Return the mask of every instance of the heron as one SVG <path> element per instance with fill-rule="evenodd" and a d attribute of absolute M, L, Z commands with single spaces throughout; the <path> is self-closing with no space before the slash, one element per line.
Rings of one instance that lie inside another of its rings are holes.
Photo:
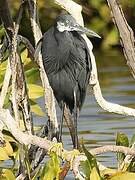
<path fill-rule="evenodd" d="M 73 143 L 74 148 L 78 148 L 77 124 L 77 120 L 80 111 L 84 102 L 89 81 L 92 67 L 91 62 L 91 58 L 89 52 L 88 47 L 85 41 L 81 35 L 86 34 L 90 36 L 94 36 L 100 38 L 98 34 L 91 30 L 84 27 L 80 26 L 72 16 L 68 14 L 62 14 L 57 17 L 54 23 L 44 34 L 42 40 L 41 51 L 43 60 L 43 64 L 49 81 L 50 85 L 53 89 L 54 95 L 62 112 L 64 111 L 65 104 L 66 106 L 73 117 L 74 132 Z M 62 141 L 62 130 L 64 115 L 63 112 L 60 122 L 60 131 L 59 140 Z"/>

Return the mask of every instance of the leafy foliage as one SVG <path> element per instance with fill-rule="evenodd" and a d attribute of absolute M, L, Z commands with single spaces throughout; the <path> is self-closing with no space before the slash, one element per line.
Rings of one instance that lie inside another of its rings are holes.
<path fill-rule="evenodd" d="M 85 179 L 101 180 L 101 178 L 99 170 L 97 164 L 97 162 L 94 156 L 85 148 L 84 144 L 82 144 L 82 147 L 85 154 L 87 158 L 87 160 L 83 162 L 81 162 L 81 165 L 83 170 L 83 174 L 85 174 Z"/>
<path fill-rule="evenodd" d="M 127 135 L 123 133 L 117 133 L 116 141 L 116 145 L 121 146 L 123 146 L 128 147 L 129 145 L 129 141 Z M 117 153 L 117 157 L 119 165 L 120 166 L 123 161 L 125 157 L 126 156 L 122 153 Z"/>
<path fill-rule="evenodd" d="M 50 156 L 51 159 L 46 163 L 44 167 L 40 178 L 43 180 L 50 179 L 50 180 L 53 179 L 59 180 L 59 173 L 61 172 L 60 165 L 60 161 L 57 155 L 55 154 L 57 153 L 51 153 Z"/>

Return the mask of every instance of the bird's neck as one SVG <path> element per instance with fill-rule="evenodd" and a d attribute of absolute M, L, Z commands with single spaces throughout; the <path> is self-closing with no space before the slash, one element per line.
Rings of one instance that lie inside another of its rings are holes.
<path fill-rule="evenodd" d="M 70 41 L 70 39 L 71 33 L 67 31 L 63 31 L 63 32 L 58 31 L 58 30 L 56 27 L 54 30 L 54 35 L 56 40 L 59 46 L 60 45 L 64 45 L 64 44 L 68 42 L 66 41 Z"/>

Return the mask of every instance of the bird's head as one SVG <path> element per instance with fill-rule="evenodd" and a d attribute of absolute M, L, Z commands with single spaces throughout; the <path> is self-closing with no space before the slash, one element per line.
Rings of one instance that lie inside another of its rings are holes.
<path fill-rule="evenodd" d="M 66 15 L 68 14 L 64 15 L 61 15 L 57 17 L 56 22 L 56 26 L 59 32 L 70 31 L 75 31 L 86 34 L 89 36 L 94 36 L 100 38 L 101 38 L 98 34 L 91 30 L 86 28 L 87 27 L 83 27 L 78 24 L 74 18 L 70 15 Z"/>

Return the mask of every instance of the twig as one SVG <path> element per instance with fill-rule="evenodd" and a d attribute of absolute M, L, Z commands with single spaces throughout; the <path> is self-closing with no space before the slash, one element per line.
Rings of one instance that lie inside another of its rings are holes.
<path fill-rule="evenodd" d="M 25 127 L 27 132 L 29 133 L 33 133 L 33 126 L 32 119 L 32 115 L 30 111 L 30 107 L 28 95 L 27 91 L 25 78 L 24 73 L 24 72 L 21 59 L 17 51 L 17 48 L 16 50 L 16 60 L 17 68 L 16 66 L 17 75 L 16 80 L 17 80 L 16 84 L 17 82 L 17 102 L 20 107 L 21 107 L 24 121 Z M 17 35 L 18 33 L 21 20 L 24 7 L 24 3 L 22 0 L 22 2 L 19 9 L 17 18 L 15 26 L 15 32 L 16 34 L 14 35 L 16 39 L 16 47 L 18 44 L 17 39 Z"/>
<path fill-rule="evenodd" d="M 4 55 L 4 54 L 6 51 L 8 47 L 8 38 L 5 36 L 4 35 L 3 43 L 1 47 L 0 48 L 0 62 L 3 60 L 7 59 L 6 58 Z"/>
<path fill-rule="evenodd" d="M 28 54 L 30 58 L 30 59 L 34 61 L 34 56 L 35 50 L 33 46 L 29 40 L 27 38 L 20 35 L 18 35 L 18 43 L 23 43 L 28 50 Z"/>
<path fill-rule="evenodd" d="M 125 155 L 129 154 L 133 154 L 131 155 L 135 156 L 135 148 L 132 149 L 127 147 L 122 146 L 110 145 L 106 145 L 101 147 L 100 147 L 92 149 L 91 151 L 90 149 L 90 153 L 94 155 L 97 155 L 108 152 L 118 152 L 116 153 L 121 152 L 125 154 Z"/>
<path fill-rule="evenodd" d="M 5 75 L 2 88 L 0 95 L 0 109 L 3 108 L 4 103 L 4 99 L 5 100 L 9 85 L 11 77 L 11 72 L 9 59 L 8 58 L 8 62 Z M 0 146 L 5 144 L 5 142 L 2 132 L 4 126 L 3 122 L 0 121 Z"/>
<path fill-rule="evenodd" d="M 7 64 L 6 71 L 3 83 L 2 89 L 0 95 L 0 108 L 3 108 L 4 102 L 8 89 L 11 77 L 11 72 L 10 63 L 8 59 Z"/>
<path fill-rule="evenodd" d="M 113 20 L 119 32 L 121 40 L 120 42 L 123 48 L 124 54 L 127 61 L 127 65 L 129 66 L 134 77 L 135 79 L 135 42 L 134 33 L 130 26 L 128 24 L 125 17 L 122 9 L 118 0 L 107 0 L 109 6 L 111 11 Z"/>
<path fill-rule="evenodd" d="M 44 69 L 42 57 L 41 52 L 39 52 L 38 57 L 38 62 L 40 73 L 41 78 L 43 87 L 44 87 L 45 91 L 44 95 L 45 99 L 45 103 L 47 111 L 48 118 L 50 122 L 50 127 L 49 131 L 51 135 L 50 135 L 51 137 L 53 133 L 57 133 L 58 129 L 58 124 L 56 114 L 55 103 L 55 99 L 53 93 L 53 91 L 49 83 L 46 73 Z M 36 0 L 28 0 L 29 5 L 29 9 L 31 21 L 31 24 L 33 31 L 35 42 L 36 46 L 38 42 L 42 37 L 42 35 L 38 22 L 38 17 L 37 13 Z"/>

